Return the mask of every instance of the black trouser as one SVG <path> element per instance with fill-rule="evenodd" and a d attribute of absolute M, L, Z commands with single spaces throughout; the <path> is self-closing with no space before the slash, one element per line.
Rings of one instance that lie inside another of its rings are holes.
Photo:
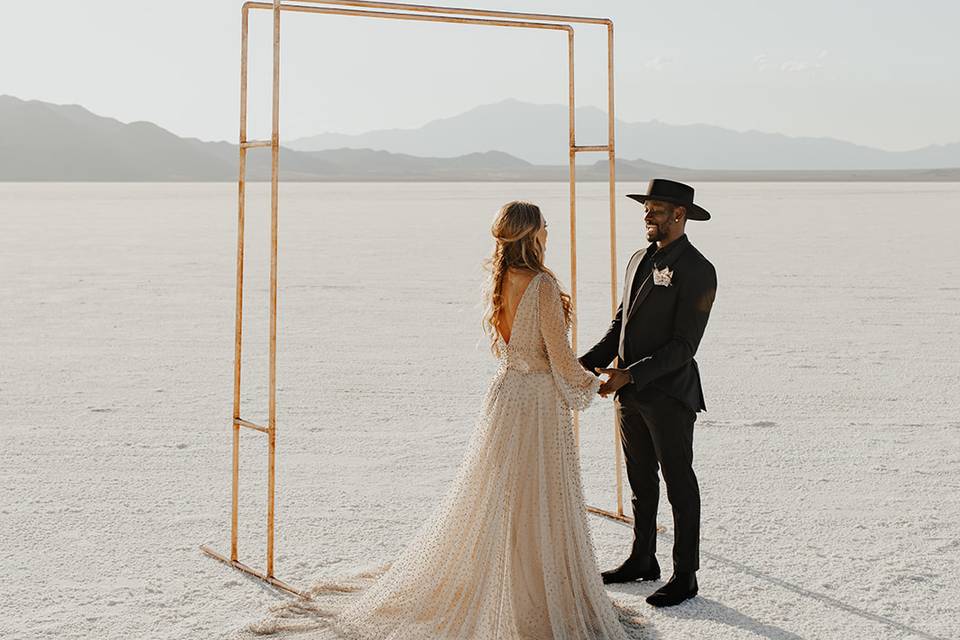
<path fill-rule="evenodd" d="M 636 391 L 629 385 L 617 397 L 617 411 L 620 422 L 622 446 L 625 454 L 628 479 L 633 493 L 634 539 L 631 558 L 645 562 L 656 552 L 656 520 L 659 498 L 658 464 L 662 472 L 673 514 L 675 531 L 673 557 L 675 572 L 691 572 L 699 569 L 700 493 L 693 467 L 693 435 L 696 413 L 685 404 L 652 387 Z"/>

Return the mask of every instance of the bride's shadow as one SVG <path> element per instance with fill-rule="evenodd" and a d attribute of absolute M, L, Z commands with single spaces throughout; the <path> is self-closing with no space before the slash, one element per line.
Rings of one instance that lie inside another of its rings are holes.
<path fill-rule="evenodd" d="M 802 636 L 748 616 L 715 600 L 698 596 L 678 606 L 656 609 L 658 616 L 701 621 L 710 621 L 747 631 L 757 636 L 771 640 L 805 640 Z M 661 586 L 661 582 L 647 585 L 635 584 L 619 586 L 618 591 L 641 600 Z M 638 635 L 630 636 L 640 640 L 656 640 L 661 637 L 654 621 L 647 617 L 647 622 L 637 629 Z M 631 608 L 642 615 L 646 614 L 640 607 L 634 604 Z"/>

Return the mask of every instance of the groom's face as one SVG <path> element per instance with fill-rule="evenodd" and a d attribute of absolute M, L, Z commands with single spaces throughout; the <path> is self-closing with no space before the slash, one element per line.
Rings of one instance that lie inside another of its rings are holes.
<path fill-rule="evenodd" d="M 674 205 L 667 203 L 655 201 L 648 201 L 644 204 L 645 214 L 646 234 L 648 242 L 656 242 L 668 239 L 674 222 Z"/>

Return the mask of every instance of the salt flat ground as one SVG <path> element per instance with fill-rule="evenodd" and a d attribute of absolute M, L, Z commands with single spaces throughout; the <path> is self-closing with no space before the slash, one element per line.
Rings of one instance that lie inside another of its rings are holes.
<path fill-rule="evenodd" d="M 689 237 L 718 267 L 719 294 L 699 355 L 709 410 L 699 418 L 694 445 L 703 498 L 701 596 L 677 608 L 655 612 L 641 601 L 657 585 L 614 586 L 609 593 L 647 614 L 646 639 L 954 639 L 960 637 L 960 256 L 960 184 L 701 184 L 697 195 L 715 220 L 689 224 Z M 226 636 L 284 596 L 200 554 L 201 542 L 228 550 L 235 255 L 235 187 L 228 184 L 1 184 L 0 194 L 0 625 L 2 638 L 213 638 Z M 304 588 L 320 576 L 353 572 L 391 560 L 429 513 L 454 475 L 494 365 L 479 330 L 480 261 L 490 251 L 489 222 L 500 203 L 518 197 L 541 203 L 550 223 L 549 262 L 569 285 L 566 186 L 562 184 L 294 184 L 281 187 L 279 327 L 277 576 Z M 248 212 L 243 417 L 266 421 L 268 210 L 265 185 L 253 185 Z M 611 315 L 605 185 L 581 185 L 579 202 L 580 350 L 601 335 Z M 240 559 L 262 567 L 264 550 L 265 436 L 243 432 Z M 612 404 L 601 400 L 582 415 L 583 472 L 591 504 L 614 505 Z M 600 567 L 617 563 L 629 547 L 630 530 L 609 521 L 591 519 Z M 618 272 L 643 241 L 639 206 L 619 197 Z M 663 496 L 660 559 L 668 576 L 672 521 Z"/>

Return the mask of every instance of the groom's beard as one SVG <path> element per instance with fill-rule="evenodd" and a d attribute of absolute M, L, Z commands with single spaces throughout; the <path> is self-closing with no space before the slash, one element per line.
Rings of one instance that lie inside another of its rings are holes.
<path fill-rule="evenodd" d="M 648 225 L 646 228 L 647 241 L 651 243 L 663 240 L 667 238 L 667 230 L 661 226 L 657 225 Z"/>

